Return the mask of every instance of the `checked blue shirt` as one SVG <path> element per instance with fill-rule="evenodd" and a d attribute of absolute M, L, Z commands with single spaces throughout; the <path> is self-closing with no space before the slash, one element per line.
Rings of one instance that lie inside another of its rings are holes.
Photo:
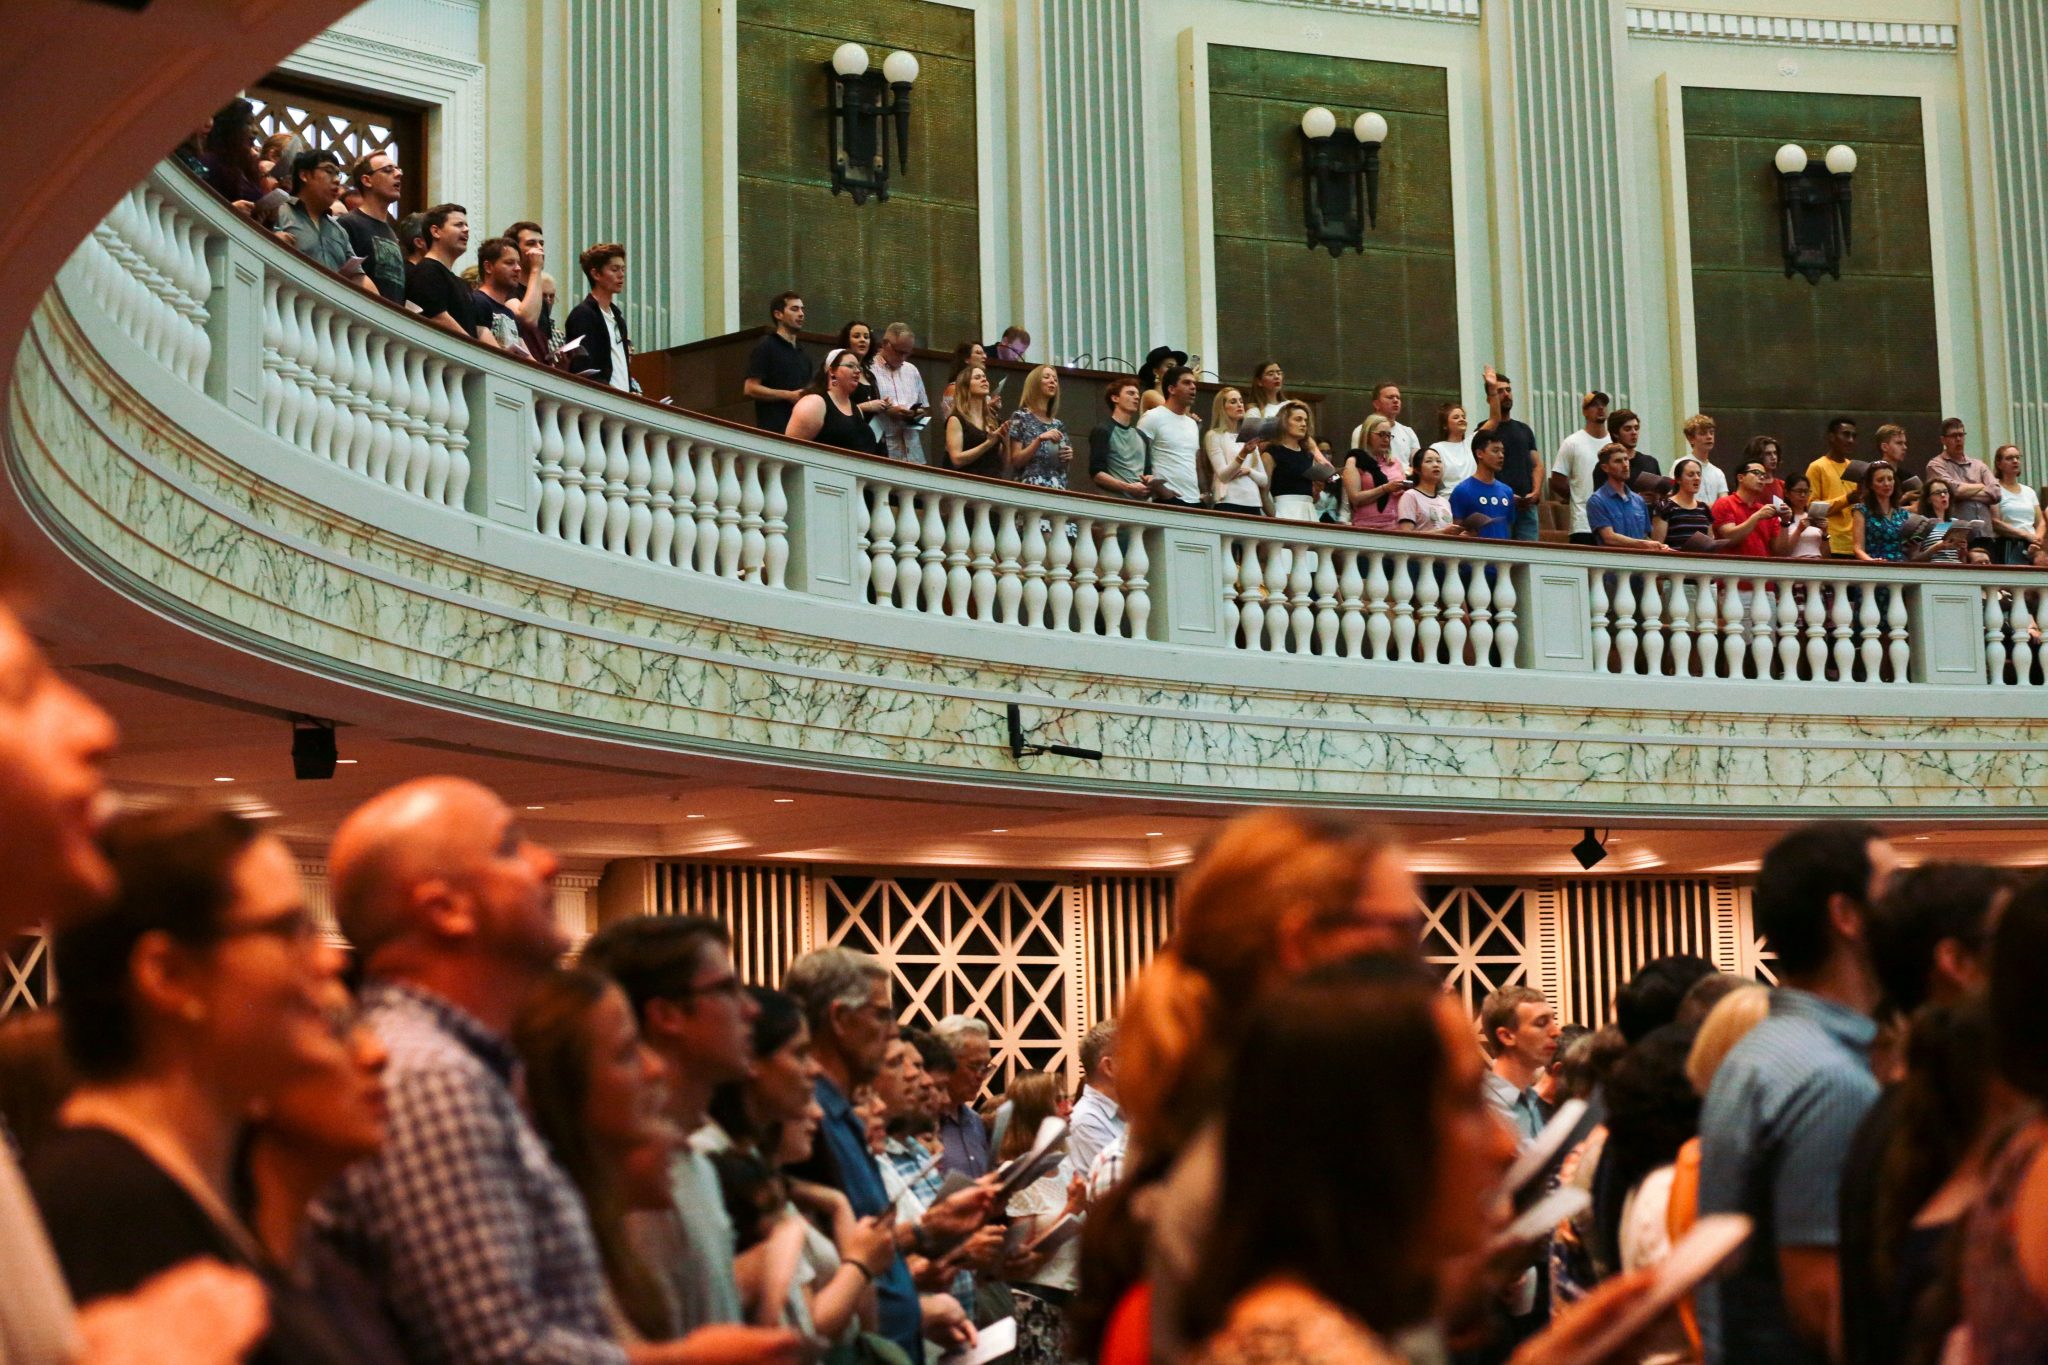
<path fill-rule="evenodd" d="M 364 990 L 365 1019 L 390 1050 L 384 1078 L 390 1114 L 387 1144 L 379 1157 L 350 1168 L 330 1206 L 335 1244 L 372 1279 L 394 1319 L 411 1360 L 428 1365 L 624 1365 L 626 1355 L 609 1328 L 600 1260 L 582 1201 L 522 1112 L 513 1092 L 517 1061 L 508 1042 L 444 999 L 414 987 L 375 981 Z"/>

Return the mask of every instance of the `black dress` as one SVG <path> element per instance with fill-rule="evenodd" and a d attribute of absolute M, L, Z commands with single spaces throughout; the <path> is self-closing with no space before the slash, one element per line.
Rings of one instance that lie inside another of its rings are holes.
<path fill-rule="evenodd" d="M 824 397 L 824 418 L 819 431 L 814 438 L 817 443 L 866 454 L 880 454 L 880 447 L 867 420 L 859 415 L 857 408 L 851 413 L 842 412 L 836 405 L 831 395 L 827 393 Z"/>
<path fill-rule="evenodd" d="M 962 472 L 999 478 L 1003 477 L 1003 455 L 1002 444 L 999 439 L 990 449 L 967 465 L 956 467 Z M 949 420 L 958 422 L 961 429 L 961 450 L 970 450 L 988 441 L 991 435 L 977 427 L 956 411 Z"/>
<path fill-rule="evenodd" d="M 268 1288 L 270 1330 L 247 1359 L 260 1365 L 348 1365 L 356 1358 L 312 1295 L 269 1267 L 255 1264 L 239 1240 L 227 1234 L 185 1188 L 125 1137 L 104 1128 L 81 1126 L 58 1129 L 36 1148 L 25 1171 L 71 1293 L 79 1304 L 130 1292 L 159 1273 L 198 1257 L 255 1270 Z"/>

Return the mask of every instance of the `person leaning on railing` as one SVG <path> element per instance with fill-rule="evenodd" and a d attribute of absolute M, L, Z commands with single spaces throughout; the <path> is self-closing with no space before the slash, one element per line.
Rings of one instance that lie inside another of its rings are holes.
<path fill-rule="evenodd" d="M 1647 502 L 1629 486 L 1629 453 L 1619 442 L 1610 442 L 1600 453 L 1605 483 L 1590 495 L 1587 508 L 1589 523 L 1600 544 L 1608 547 L 1668 551 L 1673 546 L 1652 535 L 1651 513 Z"/>

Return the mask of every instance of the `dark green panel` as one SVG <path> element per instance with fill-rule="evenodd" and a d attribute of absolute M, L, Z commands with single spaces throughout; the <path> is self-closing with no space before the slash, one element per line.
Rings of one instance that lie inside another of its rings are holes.
<path fill-rule="evenodd" d="M 1323 437 L 1341 443 L 1368 410 L 1371 385 L 1388 378 L 1403 385 L 1410 421 L 1426 438 L 1436 436 L 1435 404 L 1459 385 L 1447 87 L 1443 69 L 1212 45 L 1209 66 L 1220 373 L 1229 381 L 1243 381 L 1264 359 L 1280 359 L 1294 385 L 1325 393 Z M 1383 153 L 1377 225 L 1368 228 L 1366 250 L 1336 259 L 1305 244 L 1299 124 L 1301 113 L 1314 104 L 1328 105 L 1344 124 L 1370 108 L 1388 118 L 1389 136 Z"/>
<path fill-rule="evenodd" d="M 1755 433 L 1773 434 L 1785 443 L 1787 463 L 1801 468 L 1819 449 L 1830 416 L 1855 416 L 1866 443 L 1879 422 L 1897 421 L 1908 427 L 1915 465 L 1938 447 L 1939 395 L 1932 260 L 1919 101 L 1908 98 L 1690 89 L 1683 98 L 1700 403 L 1719 423 L 1720 451 L 1734 453 Z M 1854 147 L 1860 160 L 1853 184 L 1853 242 L 1839 281 L 1826 278 L 1817 286 L 1784 274 L 1774 155 L 1786 142 L 1797 142 L 1817 158 L 1837 141 Z"/>
<path fill-rule="evenodd" d="M 736 26 L 739 96 L 739 214 L 742 317 L 757 322 L 768 297 L 787 287 L 804 291 L 810 329 L 832 331 L 855 315 L 878 326 L 900 319 L 915 328 L 922 343 L 945 347 L 982 332 L 972 11 L 924 0 L 872 0 L 857 7 L 815 0 L 739 0 Z M 900 47 L 918 56 L 908 165 L 893 164 L 889 202 L 860 205 L 830 191 L 827 64 L 836 46 L 849 40 L 863 44 L 877 69 L 887 53 Z"/>

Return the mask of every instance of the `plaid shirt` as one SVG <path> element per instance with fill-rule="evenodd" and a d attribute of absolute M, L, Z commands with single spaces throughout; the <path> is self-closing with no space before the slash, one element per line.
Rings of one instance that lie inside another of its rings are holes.
<path fill-rule="evenodd" d="M 898 1190 L 914 1202 L 917 1218 L 936 1200 L 944 1176 L 936 1164 L 912 1184 L 911 1179 L 930 1159 L 930 1153 L 916 1140 L 906 1137 L 891 1137 L 885 1142 L 883 1155 L 889 1165 L 883 1173 L 889 1177 L 892 1197 L 898 1203 L 899 1217 L 912 1218 L 910 1211 L 903 1206 Z"/>
<path fill-rule="evenodd" d="M 506 1041 L 451 1004 L 423 990 L 377 981 L 364 990 L 365 1016 L 390 1050 L 384 1080 L 390 1107 L 388 1140 L 381 1156 L 349 1169 L 332 1204 L 335 1241 L 376 1283 L 414 1362 L 472 1365 L 623 1365 L 627 1357 L 609 1327 L 604 1280 L 586 1210 L 522 1112 L 514 1094 L 516 1059 Z"/>

